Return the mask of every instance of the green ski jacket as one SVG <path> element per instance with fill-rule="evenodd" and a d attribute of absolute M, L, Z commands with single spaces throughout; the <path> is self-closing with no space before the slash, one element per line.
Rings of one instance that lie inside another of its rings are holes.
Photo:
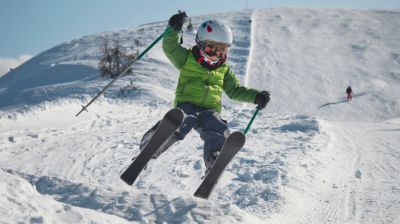
<path fill-rule="evenodd" d="M 164 52 L 173 65 L 181 71 L 176 89 L 175 100 L 174 102 L 175 106 L 180 103 L 190 103 L 207 108 L 214 109 L 220 113 L 222 108 L 221 103 L 222 92 L 224 91 L 227 95 L 231 99 L 243 102 L 254 103 L 255 98 L 259 91 L 241 86 L 239 80 L 226 63 L 214 70 L 210 70 L 200 65 L 194 57 L 191 50 L 183 47 L 178 43 L 179 36 L 177 31 L 170 27 L 166 28 L 169 29 L 163 38 L 163 48 Z"/>

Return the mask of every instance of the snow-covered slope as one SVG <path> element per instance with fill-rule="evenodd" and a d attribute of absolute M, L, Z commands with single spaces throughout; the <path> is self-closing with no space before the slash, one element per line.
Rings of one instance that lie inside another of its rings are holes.
<path fill-rule="evenodd" d="M 141 60 L 134 65 L 134 75 L 123 77 L 84 113 L 75 118 L 81 104 L 85 104 L 111 80 L 100 78 L 96 68 L 102 35 L 120 34 L 127 46 L 132 39 L 139 39 L 143 44 L 142 50 L 163 32 L 166 21 L 148 24 L 132 29 L 87 36 L 60 45 L 41 53 L 10 73 L 0 78 L 0 223 L 126 223 L 255 223 L 400 223 L 400 202 L 400 100 L 400 11 L 323 9 L 275 8 L 210 15 L 192 18 L 195 27 L 206 18 L 220 19 L 229 24 L 234 33 L 234 43 L 229 53 L 229 62 L 243 84 L 262 90 L 271 90 L 272 100 L 268 108 L 257 117 L 247 137 L 246 145 L 228 167 L 209 201 L 192 197 L 204 172 L 202 157 L 202 143 L 197 133 L 192 133 L 150 164 L 132 187 L 122 182 L 118 177 L 139 151 L 138 144 L 142 134 L 156 122 L 171 107 L 178 72 L 166 59 L 159 43 Z M 254 110 L 254 105 L 236 103 L 224 97 L 224 116 L 232 130 L 241 130 L 246 126 Z M 193 46 L 195 31 L 183 33 L 185 47 Z M 344 101 L 344 92 L 348 85 L 352 86 L 355 94 L 352 102 Z M 121 98 L 121 88 L 126 90 Z"/>
<path fill-rule="evenodd" d="M 400 33 L 399 12 L 381 11 L 325 10 L 300 10 L 294 9 L 276 9 L 256 11 L 253 16 L 253 27 L 252 62 L 249 67 L 248 78 L 248 85 L 261 88 L 267 85 L 272 92 L 275 100 L 271 107 L 273 111 L 298 114 L 299 113 L 337 120 L 347 120 L 378 121 L 395 117 L 399 117 L 400 107 L 400 70 L 399 41 Z M 350 104 L 346 103 L 344 96 L 348 85 L 352 86 L 355 100 Z"/>

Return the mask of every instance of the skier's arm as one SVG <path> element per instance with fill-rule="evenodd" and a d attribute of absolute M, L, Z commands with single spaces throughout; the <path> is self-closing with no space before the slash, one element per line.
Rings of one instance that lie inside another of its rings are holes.
<path fill-rule="evenodd" d="M 223 88 L 228 97 L 230 98 L 238 101 L 250 103 L 254 103 L 256 97 L 260 92 L 254 89 L 247 88 L 243 86 L 240 85 L 240 82 L 234 73 L 229 69 L 227 73 L 225 74 Z"/>
<path fill-rule="evenodd" d="M 188 56 L 189 51 L 178 43 L 179 35 L 180 30 L 176 30 L 169 26 L 167 29 L 169 29 L 169 30 L 165 35 L 163 38 L 163 43 L 162 45 L 164 53 L 174 66 L 179 69 L 184 65 Z"/>

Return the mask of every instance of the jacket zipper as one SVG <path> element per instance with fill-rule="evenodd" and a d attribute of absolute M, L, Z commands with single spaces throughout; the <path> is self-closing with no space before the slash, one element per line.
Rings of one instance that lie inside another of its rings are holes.
<path fill-rule="evenodd" d="M 208 79 L 211 78 L 212 75 L 210 71 L 208 71 L 208 77 L 205 81 L 204 84 L 205 82 L 206 89 L 205 93 L 203 97 L 203 99 L 201 103 L 203 106 L 205 102 L 206 101 L 209 90 Z"/>

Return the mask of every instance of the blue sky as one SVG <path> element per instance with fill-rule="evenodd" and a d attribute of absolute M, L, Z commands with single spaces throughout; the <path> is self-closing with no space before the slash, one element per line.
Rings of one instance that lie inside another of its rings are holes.
<path fill-rule="evenodd" d="M 156 21 L 166 20 L 179 9 L 185 10 L 191 15 L 201 15 L 210 13 L 242 10 L 246 5 L 246 0 L 147 0 L 143 1 L 129 0 L 7 0 L 1 0 L 0 15 L 0 58 L 16 58 L 22 55 L 34 55 L 63 42 L 78 38 L 84 35 L 123 28 L 132 27 L 145 23 Z M 342 0 L 332 1 L 310 0 L 295 1 L 285 0 L 247 0 L 247 8 L 265 8 L 273 6 L 331 7 L 342 8 L 400 8 L 400 0 Z"/>

